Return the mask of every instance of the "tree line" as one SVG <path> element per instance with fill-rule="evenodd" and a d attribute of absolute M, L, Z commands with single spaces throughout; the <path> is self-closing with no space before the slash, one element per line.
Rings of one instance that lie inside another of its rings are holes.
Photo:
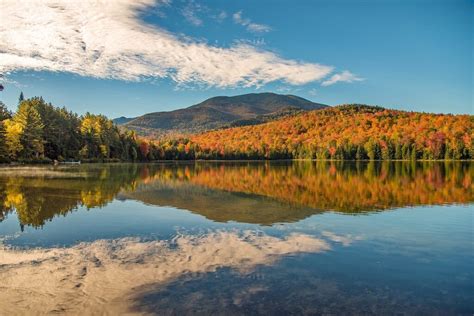
<path fill-rule="evenodd" d="M 192 135 L 186 138 L 177 138 L 161 139 L 153 141 L 141 140 L 139 144 L 140 153 L 149 160 L 175 160 L 192 159 L 239 160 L 308 159 L 331 160 L 470 160 L 474 158 L 474 116 L 468 115 L 436 114 L 391 110 L 376 106 L 352 104 L 338 106 L 327 109 L 312 111 L 262 124 L 223 129 Z"/>
<path fill-rule="evenodd" d="M 238 127 L 213 131 L 196 135 L 176 143 L 164 142 L 165 146 L 172 147 L 172 151 L 188 153 L 195 159 L 319 159 L 352 160 L 466 160 L 474 159 L 474 116 L 468 115 L 436 114 L 391 110 L 380 107 L 363 105 L 343 105 L 326 109 L 313 111 L 260 125 Z"/>
<path fill-rule="evenodd" d="M 216 159 L 310 159 L 359 160 L 468 160 L 474 158 L 473 132 L 474 128 L 474 115 L 436 114 L 390 110 L 375 106 L 359 105 L 345 105 L 309 112 L 263 124 L 223 129 L 192 135 L 187 138 L 155 139 L 140 138 L 132 131 L 120 129 L 105 116 L 87 113 L 81 116 L 46 102 L 40 96 L 25 100 L 21 94 L 17 111 L 11 114 L 0 101 L 0 162 L 45 162 L 55 160 L 80 160 L 86 162 Z"/>
<path fill-rule="evenodd" d="M 17 111 L 12 114 L 1 101 L 0 104 L 0 162 L 42 162 L 74 160 L 91 161 L 133 161 L 141 159 L 137 139 L 133 131 L 121 131 L 106 116 L 87 113 L 81 116 L 69 111 L 65 108 L 55 107 L 51 103 L 47 103 L 40 97 L 35 97 L 28 99 L 24 99 L 21 93 Z"/>

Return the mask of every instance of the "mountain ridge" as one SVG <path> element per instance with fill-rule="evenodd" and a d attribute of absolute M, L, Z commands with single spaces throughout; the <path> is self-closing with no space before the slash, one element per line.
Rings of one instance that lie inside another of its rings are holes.
<path fill-rule="evenodd" d="M 472 131 L 474 127 L 473 116 L 467 114 L 459 115 L 425 113 L 388 109 L 378 106 L 372 106 L 361 104 L 344 104 L 316 111 L 310 111 L 253 126 L 240 126 L 193 135 L 189 139 L 189 147 L 195 148 L 194 157 L 200 159 L 325 159 L 348 160 L 415 160 L 420 159 L 427 160 L 450 159 L 458 160 L 471 159 L 474 152 Z"/>
<path fill-rule="evenodd" d="M 293 95 L 284 95 L 267 92 L 263 93 L 255 93 L 232 96 L 218 96 L 207 99 L 197 104 L 184 108 L 171 111 L 165 111 L 148 113 L 135 118 L 120 117 L 113 120 L 116 124 L 128 129 L 134 130 L 141 135 L 158 137 L 156 136 L 183 134 L 192 134 L 221 128 L 230 125 L 234 122 L 244 121 L 246 125 L 252 125 L 255 119 L 255 124 L 272 119 L 272 113 L 278 118 L 286 113 L 290 114 L 296 111 L 306 111 L 320 109 L 328 107 L 327 105 L 313 102 L 309 100 Z"/>

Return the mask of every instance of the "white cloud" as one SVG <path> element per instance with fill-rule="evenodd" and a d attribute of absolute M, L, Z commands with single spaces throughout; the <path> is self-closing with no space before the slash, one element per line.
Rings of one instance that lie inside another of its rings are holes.
<path fill-rule="evenodd" d="M 163 10 L 163 9 L 171 6 L 172 0 L 161 0 L 160 4 L 159 6 L 148 11 L 148 13 L 149 13 L 163 19 L 167 17 L 167 15 Z"/>
<path fill-rule="evenodd" d="M 275 89 L 276 91 L 276 92 L 284 94 L 296 94 L 302 90 L 302 88 L 291 86 L 286 85 L 284 86 L 280 86 Z"/>
<path fill-rule="evenodd" d="M 199 4 L 197 4 L 193 1 L 189 1 L 186 5 L 181 11 L 181 13 L 186 20 L 190 23 L 195 26 L 201 26 L 203 23 L 202 19 L 201 19 L 197 16 L 197 12 L 201 12 L 202 8 Z"/>
<path fill-rule="evenodd" d="M 276 90 L 277 92 L 282 93 L 290 93 L 292 90 L 292 88 L 287 86 L 279 86 L 281 87 L 277 87 Z"/>
<path fill-rule="evenodd" d="M 241 39 L 234 40 L 234 43 L 237 44 L 246 44 L 254 46 L 265 46 L 266 44 L 266 42 L 264 38 L 260 38 L 246 39 L 243 38 Z"/>
<path fill-rule="evenodd" d="M 364 79 L 357 76 L 348 71 L 344 71 L 341 73 L 332 75 L 329 79 L 322 82 L 322 86 L 327 86 L 332 85 L 338 82 L 346 82 L 350 83 L 356 81 L 363 81 Z"/>
<path fill-rule="evenodd" d="M 227 13 L 225 11 L 222 11 L 217 15 L 215 17 L 218 22 L 221 22 L 227 18 Z"/>
<path fill-rule="evenodd" d="M 250 19 L 244 18 L 243 18 L 242 14 L 242 10 L 237 12 L 233 14 L 233 19 L 235 23 L 246 27 L 248 31 L 256 33 L 265 33 L 271 31 L 271 27 L 267 25 L 254 23 Z"/>
<path fill-rule="evenodd" d="M 4 85 L 2 86 L 9 84 L 7 85 L 12 85 L 18 88 L 19 89 L 28 87 L 28 85 L 24 84 L 21 83 L 15 80 L 13 80 L 0 74 L 0 84 Z"/>
<path fill-rule="evenodd" d="M 226 48 L 175 35 L 159 27 L 148 24 L 139 19 L 142 12 L 170 5 L 170 0 L 137 0 L 97 1 L 90 0 L 76 1 L 41 0 L 0 0 L 0 73 L 28 70 L 62 72 L 67 72 L 85 76 L 135 81 L 146 79 L 172 78 L 179 86 L 190 86 L 239 87 L 261 86 L 270 82 L 278 81 L 293 85 L 300 85 L 323 79 L 332 73 L 334 67 L 282 58 L 274 53 L 245 43 L 238 43 Z M 264 27 L 242 18 L 241 12 L 233 17 L 251 29 L 265 30 Z"/>

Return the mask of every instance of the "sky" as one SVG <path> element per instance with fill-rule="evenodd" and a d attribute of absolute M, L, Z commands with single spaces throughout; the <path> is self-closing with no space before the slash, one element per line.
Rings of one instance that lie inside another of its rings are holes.
<path fill-rule="evenodd" d="M 363 103 L 405 110 L 441 113 L 473 113 L 473 59 L 474 1 L 470 0 L 353 0 L 251 0 L 231 1 L 191 0 L 106 0 L 100 1 L 0 0 L 0 79 L 5 88 L 0 94 L 0 99 L 12 110 L 16 109 L 20 90 L 28 97 L 40 96 L 57 106 L 64 106 L 80 114 L 87 112 L 104 114 L 112 118 L 122 116 L 133 117 L 150 112 L 171 110 L 190 106 L 213 96 L 265 92 L 297 95 L 319 103 L 334 105 L 348 103 Z"/>

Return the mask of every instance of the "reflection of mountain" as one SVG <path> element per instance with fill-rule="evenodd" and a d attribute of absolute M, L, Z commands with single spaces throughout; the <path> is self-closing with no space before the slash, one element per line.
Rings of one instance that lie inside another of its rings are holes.
<path fill-rule="evenodd" d="M 178 181 L 160 181 L 158 180 L 146 185 L 139 185 L 136 190 L 132 191 L 122 192 L 117 197 L 142 201 L 148 204 L 162 206 L 170 206 L 191 211 L 191 212 L 199 214 L 211 220 L 219 222 L 226 222 L 231 221 L 269 225 L 280 222 L 294 222 L 305 218 L 317 212 L 316 210 L 302 206 L 291 206 L 285 203 L 282 203 L 274 199 L 261 196 L 216 190 L 211 189 L 190 183 Z"/>
<path fill-rule="evenodd" d="M 129 238 L 114 240 L 101 240 L 90 243 L 84 243 L 68 248 L 21 250 L 0 249 L 0 260 L 5 265 L 0 265 L 0 278 L 2 282 L 0 289 L 0 310 L 6 315 L 63 313 L 70 314 L 106 314 L 116 315 L 126 313 L 133 303 L 133 298 L 140 295 L 143 287 L 168 283 L 184 275 L 211 272 L 223 267 L 233 268 L 243 274 L 250 272 L 258 265 L 270 265 L 283 256 L 299 253 L 317 253 L 329 250 L 331 238 L 324 239 L 301 234 L 292 234 L 284 238 L 280 238 L 248 232 L 240 234 L 233 232 L 216 232 L 198 236 L 180 235 L 170 241 L 150 241 L 146 242 Z"/>
<path fill-rule="evenodd" d="M 409 163 L 403 162 L 365 163 L 289 162 L 285 163 L 220 163 L 87 165 L 65 168 L 16 168 L 0 169 L 0 221 L 15 209 L 21 224 L 40 227 L 57 215 L 64 215 L 80 206 L 91 208 L 103 206 L 115 198 L 139 200 L 152 205 L 169 206 L 186 209 L 215 221 L 234 221 L 269 225 L 274 223 L 298 221 L 323 210 L 333 210 L 346 213 L 374 211 L 406 206 L 463 203 L 472 203 L 474 199 L 473 189 L 474 163 Z"/>
<path fill-rule="evenodd" d="M 457 163 L 404 163 L 400 162 L 388 163 L 330 163 L 294 162 L 275 164 L 256 163 L 198 164 L 163 169 L 150 178 L 147 185 L 138 186 L 136 190 L 124 193 L 122 197 L 143 201 L 150 204 L 175 207 L 187 209 L 213 220 L 267 224 L 296 221 L 322 210 L 332 210 L 345 213 L 353 213 L 382 210 L 396 207 L 461 203 L 469 203 L 474 201 L 472 180 L 474 165 Z"/>

